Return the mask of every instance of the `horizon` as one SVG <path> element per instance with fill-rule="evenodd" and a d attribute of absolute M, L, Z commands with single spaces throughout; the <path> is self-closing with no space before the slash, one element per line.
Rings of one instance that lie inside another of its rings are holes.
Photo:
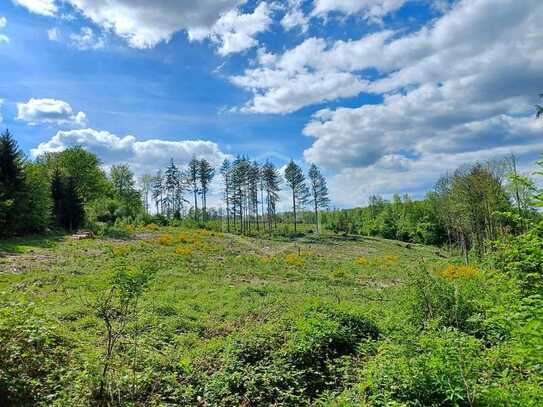
<path fill-rule="evenodd" d="M 225 157 L 245 154 L 259 162 L 269 159 L 282 169 L 292 158 L 306 170 L 310 163 L 318 164 L 328 178 L 333 208 L 364 207 L 370 195 L 410 194 L 415 200 L 423 197 L 441 175 L 465 164 L 518 155 L 521 172 L 529 172 L 543 149 L 541 138 L 543 123 L 534 119 L 534 107 L 543 88 L 543 53 L 540 46 L 543 35 L 537 27 L 543 16 L 543 3 L 536 0 L 475 0 L 471 1 L 375 0 L 204 1 L 190 7 L 171 1 L 161 1 L 150 14 L 144 4 L 127 0 L 67 0 L 11 0 L 0 5 L 0 54 L 4 62 L 0 70 L 0 128 L 9 128 L 27 156 L 79 145 L 96 154 L 106 166 L 128 163 L 138 176 L 164 168 L 171 158 L 184 167 L 193 155 L 207 159 L 217 167 Z"/>

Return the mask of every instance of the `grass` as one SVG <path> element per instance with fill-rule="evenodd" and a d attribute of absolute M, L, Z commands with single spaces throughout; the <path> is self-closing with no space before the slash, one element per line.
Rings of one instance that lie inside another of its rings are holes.
<path fill-rule="evenodd" d="M 375 324 L 385 344 L 412 334 L 419 328 L 409 322 L 412 307 L 407 293 L 411 274 L 423 264 L 430 264 L 437 273 L 445 269 L 448 277 L 471 278 L 473 274 L 452 268 L 436 249 L 418 245 L 407 245 L 376 238 L 349 239 L 336 236 L 304 237 L 294 240 L 265 240 L 196 229 L 153 227 L 137 231 L 131 240 L 93 239 L 76 241 L 59 237 L 22 239 L 0 243 L 0 249 L 11 254 L 0 258 L 0 304 L 3 309 L 29 308 L 53 327 L 67 348 L 70 369 L 69 386 L 60 391 L 67 403 L 73 405 L 75 393 L 78 400 L 92 399 L 103 361 L 105 345 L 104 326 L 92 304 L 109 290 L 117 269 L 135 270 L 143 264 L 154 270 L 155 275 L 138 303 L 113 362 L 108 390 L 110 397 L 149 405 L 196 404 L 205 400 L 211 405 L 268 405 L 279 399 L 290 405 L 306 404 L 329 394 L 339 394 L 361 379 L 358 370 L 365 362 L 368 349 L 362 348 L 364 334 L 356 330 L 342 331 L 345 327 L 365 325 L 350 314 L 362 315 L 368 326 Z M 253 363 L 245 360 L 253 347 L 266 358 Z M 292 385 L 284 389 L 285 383 L 306 383 L 303 391 Z M 269 385 L 280 396 L 261 393 Z M 247 383 L 246 377 L 255 377 L 263 383 Z M 311 354 L 323 354 L 323 361 L 314 361 Z M 290 372 L 305 372 L 296 378 L 289 377 Z M 237 352 L 245 348 L 243 359 Z M 324 376 L 317 380 L 315 371 Z"/>

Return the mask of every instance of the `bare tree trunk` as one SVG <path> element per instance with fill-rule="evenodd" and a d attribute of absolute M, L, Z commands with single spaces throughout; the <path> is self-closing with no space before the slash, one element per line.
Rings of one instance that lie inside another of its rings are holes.
<path fill-rule="evenodd" d="M 294 231 L 296 234 L 297 230 L 297 225 L 296 208 L 296 201 L 294 191 L 293 189 L 292 202 L 293 200 L 293 207 L 294 225 Z"/>

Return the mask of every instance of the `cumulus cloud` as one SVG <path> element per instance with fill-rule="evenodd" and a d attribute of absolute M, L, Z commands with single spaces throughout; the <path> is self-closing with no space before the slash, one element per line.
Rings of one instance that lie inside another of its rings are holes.
<path fill-rule="evenodd" d="M 16 4 L 24 7 L 33 13 L 46 16 L 53 16 L 57 13 L 58 9 L 55 0 L 11 0 Z"/>
<path fill-rule="evenodd" d="M 288 31 L 297 28 L 299 28 L 303 34 L 308 30 L 310 21 L 310 17 L 305 15 L 302 9 L 302 0 L 289 0 L 288 4 L 286 8 L 286 12 L 280 22 L 284 29 Z"/>
<path fill-rule="evenodd" d="M 353 14 L 359 14 L 369 19 L 379 19 L 401 8 L 408 0 L 315 0 L 313 9 L 311 13 L 314 16 L 324 16 L 332 12 L 337 12 L 348 15 Z"/>
<path fill-rule="evenodd" d="M 66 0 L 82 14 L 104 29 L 111 31 L 128 41 L 129 45 L 136 48 L 151 48 L 162 42 L 168 42 L 176 32 L 185 30 L 191 39 L 204 38 L 209 36 L 215 23 L 224 15 L 236 8 L 243 0 L 200 0 L 196 2 L 191 2 L 172 0 L 157 0 L 151 2 L 147 0 Z"/>
<path fill-rule="evenodd" d="M 355 72 L 369 66 L 371 58 L 378 58 L 386 40 L 393 34 L 389 30 L 368 36 L 356 41 L 340 41 L 330 44 L 319 38 L 309 38 L 296 47 L 279 55 L 267 53 L 259 55 L 259 67 L 246 69 L 243 75 L 233 76 L 230 80 L 235 84 L 252 92 L 254 98 L 241 110 L 258 113 L 288 113 L 312 104 L 358 95 L 362 91 L 369 89 L 369 81 Z"/>
<path fill-rule="evenodd" d="M 208 36 L 218 45 L 218 53 L 224 56 L 233 53 L 238 53 L 255 46 L 259 43 L 254 37 L 259 33 L 267 30 L 270 25 L 273 21 L 271 17 L 272 10 L 268 4 L 264 2 L 255 7 L 254 13 L 242 14 L 237 10 L 232 10 L 222 16 L 214 25 Z"/>
<path fill-rule="evenodd" d="M 359 41 L 337 42 L 332 46 L 320 48 L 322 53 L 297 59 L 295 64 L 307 66 L 316 71 L 356 73 L 367 68 L 377 70 L 380 74 L 368 83 L 362 91 L 383 94 L 383 102 L 354 108 L 321 109 L 304 128 L 304 133 L 315 141 L 304 153 L 304 158 L 336 172 L 330 183 L 340 203 L 362 203 L 371 193 L 416 192 L 429 188 L 441 174 L 464 163 L 504 157 L 512 152 L 520 156 L 524 163 L 534 160 L 543 148 L 541 140 L 543 124 L 533 119 L 533 103 L 543 81 L 543 53 L 540 46 L 541 37 L 539 23 L 543 17 L 543 2 L 528 0 L 522 4 L 513 0 L 500 0 L 498 8 L 492 0 L 459 1 L 449 12 L 432 24 L 415 33 L 404 36 L 389 32 L 377 53 L 369 47 L 356 54 Z M 284 89 L 282 82 L 266 88 L 263 97 L 270 97 Z M 283 58 L 279 56 L 269 66 L 268 76 L 272 77 L 281 71 L 275 63 Z M 330 61 L 324 69 L 319 61 Z"/>
<path fill-rule="evenodd" d="M 89 27 L 82 27 L 79 33 L 71 34 L 70 36 L 71 44 L 80 50 L 94 50 L 98 49 L 103 48 L 105 43 L 104 38 L 96 35 L 93 30 Z"/>
<path fill-rule="evenodd" d="M 41 99 L 31 98 L 27 103 L 17 103 L 18 112 L 17 119 L 28 122 L 31 125 L 36 125 L 41 123 L 61 125 L 82 126 L 86 125 L 86 116 L 84 112 L 75 113 L 70 105 L 65 101 L 47 98 Z"/>
<path fill-rule="evenodd" d="M 58 152 L 73 146 L 81 146 L 99 157 L 105 166 L 109 166 L 127 162 L 138 175 L 146 173 L 155 173 L 158 169 L 164 168 L 172 158 L 176 164 L 182 167 L 186 166 L 192 157 L 205 158 L 211 162 L 216 167 L 228 156 L 219 149 L 217 144 L 209 141 L 195 140 L 188 140 L 170 141 L 154 139 L 139 141 L 133 136 L 129 135 L 122 137 L 103 131 L 88 128 L 66 131 L 60 131 L 48 141 L 39 145 L 30 152 L 34 158 L 46 152 Z"/>

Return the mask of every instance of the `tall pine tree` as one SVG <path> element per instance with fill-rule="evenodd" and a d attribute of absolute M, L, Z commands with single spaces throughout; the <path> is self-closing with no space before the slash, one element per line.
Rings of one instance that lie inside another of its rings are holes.
<path fill-rule="evenodd" d="M 199 159 L 198 161 L 194 155 L 188 165 L 187 180 L 194 197 L 194 218 L 197 222 L 198 218 L 198 203 L 197 199 L 199 191 Z"/>
<path fill-rule="evenodd" d="M 16 233 L 19 226 L 19 220 L 24 213 L 25 201 L 25 188 L 24 157 L 16 142 L 7 129 L 0 137 L 0 234 L 7 235 Z"/>
<path fill-rule="evenodd" d="M 287 184 L 291 190 L 292 196 L 292 202 L 294 221 L 294 231 L 297 232 L 297 209 L 306 203 L 309 197 L 309 191 L 307 187 L 305 177 L 301 168 L 300 168 L 292 159 L 285 169 L 285 177 Z"/>
<path fill-rule="evenodd" d="M 198 164 L 198 176 L 200 187 L 200 193 L 202 196 L 202 202 L 203 220 L 206 221 L 207 215 L 207 194 L 209 190 L 209 185 L 214 177 L 215 171 L 209 162 L 205 159 L 201 159 Z"/>
<path fill-rule="evenodd" d="M 320 230 L 319 213 L 319 209 L 328 207 L 330 202 L 328 195 L 328 190 L 326 180 L 316 165 L 312 164 L 308 172 L 309 184 L 310 186 L 311 200 L 314 210 L 316 227 L 318 233 Z"/>

